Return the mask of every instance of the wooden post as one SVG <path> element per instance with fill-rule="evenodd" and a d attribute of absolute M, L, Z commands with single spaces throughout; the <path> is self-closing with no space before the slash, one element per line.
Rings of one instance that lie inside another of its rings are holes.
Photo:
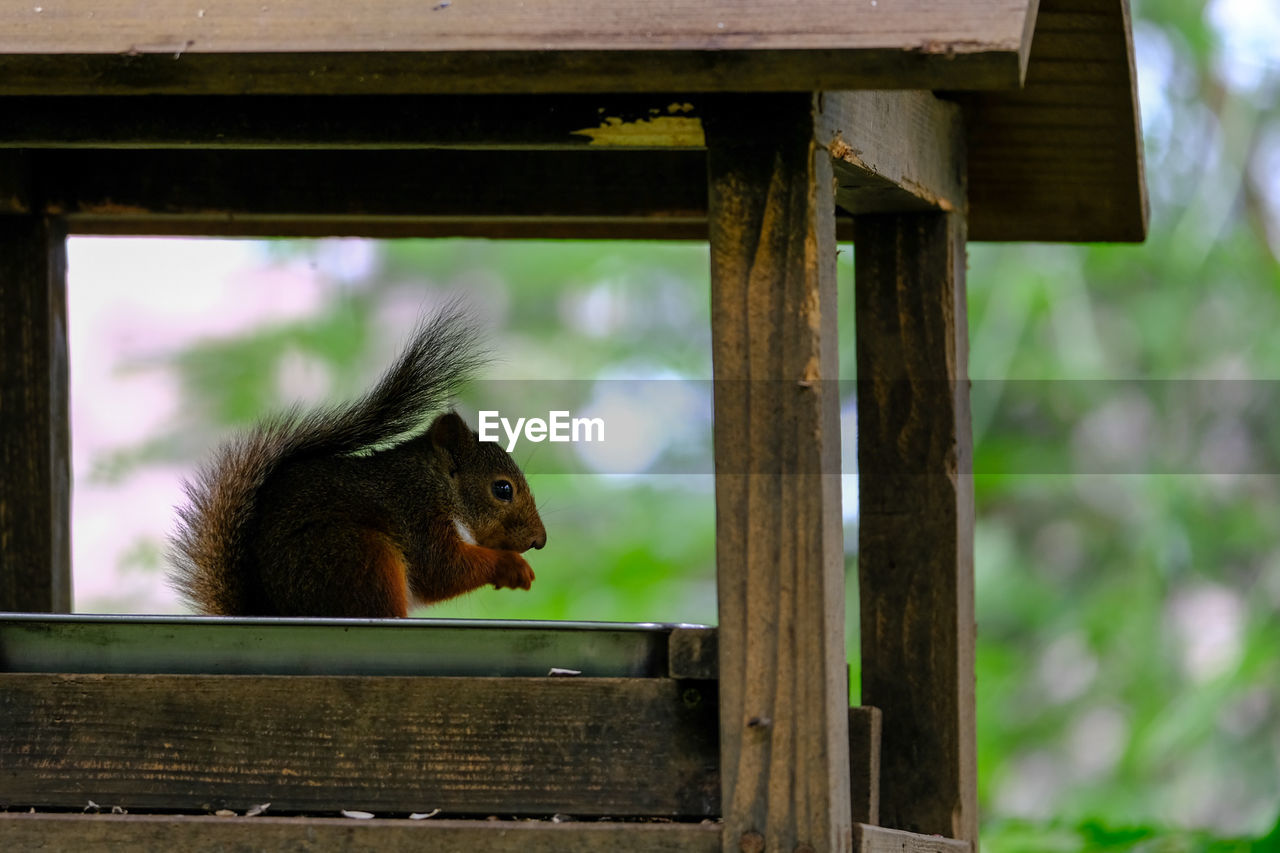
<path fill-rule="evenodd" d="M 974 703 L 973 506 L 965 290 L 965 220 L 959 213 L 858 216 L 855 252 L 860 496 L 859 565 L 863 702 L 883 711 L 880 814 L 885 826 L 973 841 L 977 839 Z"/>
<path fill-rule="evenodd" d="M 715 424 L 721 752 L 725 851 L 844 851 L 851 846 L 844 625 L 836 341 L 834 185 L 828 153 L 814 144 L 813 98 L 795 95 L 776 98 L 743 98 L 708 122 L 708 138 Z"/>
<path fill-rule="evenodd" d="M 71 607 L 69 421 L 65 273 L 65 231 L 60 220 L 28 215 L 0 215 L 0 611 L 69 612 Z"/>

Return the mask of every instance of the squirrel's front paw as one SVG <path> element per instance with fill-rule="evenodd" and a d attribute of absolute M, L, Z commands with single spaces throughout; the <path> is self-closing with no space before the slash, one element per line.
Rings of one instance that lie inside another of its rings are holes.
<path fill-rule="evenodd" d="M 534 572 L 527 562 L 519 553 L 512 551 L 503 551 L 494 566 L 492 581 L 495 589 L 508 588 L 529 590 L 534 579 Z"/>

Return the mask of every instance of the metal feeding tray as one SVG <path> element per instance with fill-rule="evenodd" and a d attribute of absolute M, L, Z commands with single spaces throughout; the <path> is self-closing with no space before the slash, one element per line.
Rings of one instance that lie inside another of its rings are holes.
<path fill-rule="evenodd" d="M 457 620 L 252 619 L 204 617 L 0 614 L 0 672 L 285 675 L 485 676 L 545 676 L 557 669 L 586 677 L 668 677 L 672 633 L 686 628 L 705 634 L 705 626 L 675 624 Z"/>

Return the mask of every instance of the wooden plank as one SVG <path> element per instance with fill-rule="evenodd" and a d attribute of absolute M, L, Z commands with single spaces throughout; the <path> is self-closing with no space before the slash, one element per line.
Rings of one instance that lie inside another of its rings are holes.
<path fill-rule="evenodd" d="M 972 443 L 968 402 L 964 219 L 959 213 L 859 217 L 855 255 L 860 497 L 859 562 L 863 702 L 883 710 L 880 812 L 885 826 L 976 841 L 977 819 L 974 716 L 974 649 Z"/>
<path fill-rule="evenodd" d="M 935 836 L 917 834 L 870 825 L 854 824 L 854 850 L 860 853 L 969 853 L 976 848 L 972 842 Z"/>
<path fill-rule="evenodd" d="M 6 674 L 0 677 L 0 804 L 79 809 L 88 799 L 134 811 L 151 808 L 201 810 L 223 807 L 241 810 L 266 801 L 280 812 L 352 809 L 399 813 L 440 809 L 452 813 L 713 816 L 720 808 L 714 686 L 665 679 L 435 678 L 323 676 L 219 676 Z"/>
<path fill-rule="evenodd" d="M 962 148 L 964 130 L 959 107 L 928 92 L 861 91 L 857 92 L 824 92 L 819 97 L 819 141 L 832 155 L 837 182 L 836 203 L 851 214 L 936 209 L 947 211 L 965 209 L 966 201 L 964 170 L 957 167 L 954 154 Z"/>
<path fill-rule="evenodd" d="M 967 135 L 969 190 L 969 235 L 973 240 L 1044 241 L 1143 241 L 1149 219 L 1128 0 L 1041 0 L 1037 28 L 1031 51 L 1024 89 L 1016 92 L 955 95 L 964 110 Z"/>
<path fill-rule="evenodd" d="M 720 827 L 714 823 L 669 823 L 661 824 L 602 822 L 496 821 L 310 818 L 298 817 L 233 817 L 154 815 L 0 814 L 0 835 L 11 853 L 42 850 L 127 850 L 136 853 L 221 853 L 231 849 L 286 853 L 329 850 L 401 852 L 466 853 L 483 850 L 495 853 L 580 853 L 603 850 L 625 853 L 712 853 L 720 850 Z"/>
<path fill-rule="evenodd" d="M 325 216 L 224 217 L 219 219 L 200 217 L 126 216 L 97 215 L 76 217 L 71 230 L 74 234 L 269 237 L 294 237 L 445 238 L 619 240 L 708 240 L 706 219 L 586 219 L 574 218 L 506 219 L 497 217 L 465 220 L 440 220 L 409 217 Z M 851 217 L 837 217 L 837 240 L 847 243 L 853 241 L 853 222 Z"/>
<path fill-rule="evenodd" d="M 708 118 L 712 294 L 721 723 L 725 850 L 848 850 L 850 827 L 840 494 L 839 405 L 837 389 L 834 187 L 830 156 L 815 143 L 816 121 L 812 97 L 799 94 L 761 123 L 742 111 Z"/>
<path fill-rule="evenodd" d="M 768 99 L 735 99 L 707 95 L 657 94 L 653 95 L 316 97 L 121 97 L 13 98 L 0 120 L 0 147 L 43 148 L 234 148 L 271 149 L 361 148 L 379 150 L 435 148 L 479 148 L 487 150 L 570 150 L 590 147 L 658 150 L 705 148 L 702 116 L 708 108 L 769 110 Z M 837 204 L 850 213 L 963 208 L 964 186 L 954 167 L 944 159 L 963 132 L 959 108 L 926 92 L 855 91 L 820 94 L 819 142 L 833 154 L 838 183 Z"/>
<path fill-rule="evenodd" d="M 591 147 L 636 150 L 704 149 L 703 115 L 708 108 L 770 110 L 770 100 L 667 94 L 646 96 L 296 98 L 266 97 L 249 99 L 153 97 L 123 98 L 16 98 L 0 120 L 0 146 L 35 148 L 160 148 L 191 147 L 272 149 L 363 148 L 378 150 L 450 148 L 569 150 Z M 944 161 L 962 132 L 958 107 L 926 92 L 829 92 L 819 96 L 821 144 L 833 154 L 839 185 L 836 201 L 850 213 L 963 207 L 964 187 L 952 165 Z M 139 171 L 150 161 L 135 155 L 129 165 Z M 172 163 L 175 153 L 157 153 L 158 164 Z"/>
<path fill-rule="evenodd" d="M 159 5 L 122 3 L 106 6 L 96 0 L 63 0 L 53 5 L 10 5 L 0 13 L 0 94 L 171 93 L 198 94 L 651 91 L 674 89 L 720 91 L 861 88 L 1014 88 L 1021 80 L 1035 7 L 1029 0 L 900 0 L 875 6 L 826 0 L 789 4 L 784 11 L 768 0 L 663 0 L 657 3 L 625 4 L 602 0 L 541 0 L 537 3 L 484 0 L 424 4 L 415 0 L 372 0 L 356 5 L 336 0 L 263 3 L 259 0 L 179 0 Z"/>
<path fill-rule="evenodd" d="M 528 218 L 478 217 L 463 220 L 406 216 L 385 217 L 353 215 L 345 216 L 289 215 L 253 216 L 138 216 L 99 214 L 73 217 L 71 233 L 120 236 L 194 236 L 318 238 L 329 237 L 357 237 L 381 239 L 410 238 L 473 238 L 530 240 L 561 239 L 586 240 L 707 240 L 706 219 L 590 218 L 558 217 Z M 852 241 L 852 221 L 847 219 L 841 221 L 843 240 Z"/>
<path fill-rule="evenodd" d="M 71 605 L 70 538 L 70 459 L 64 222 L 53 218 L 21 215 L 0 217 L 0 341 L 0 476 L 0 611 L 70 612 Z"/>
<path fill-rule="evenodd" d="M 851 783 L 851 800 L 852 818 L 855 823 L 879 825 L 880 778 L 882 715 L 879 708 L 863 706 L 849 708 L 849 732 Z"/>
<path fill-rule="evenodd" d="M 564 149 L 592 147 L 663 148 L 703 148 L 701 106 L 707 96 L 656 93 L 643 95 L 333 96 L 259 96 L 245 99 L 220 96 L 131 96 L 11 97 L 0 115 L 0 147 L 260 148 L 370 148 L 380 150 L 407 148 Z"/>
<path fill-rule="evenodd" d="M 718 679 L 718 656 L 717 629 L 713 627 L 680 627 L 672 631 L 668 643 L 669 665 L 669 676 L 673 678 L 694 679 Z"/>
<path fill-rule="evenodd" d="M 66 216 L 75 230 L 98 230 L 93 223 L 108 220 L 143 220 L 154 217 L 172 222 L 188 221 L 192 230 L 235 227 L 233 223 L 336 219 L 340 221 L 399 219 L 427 223 L 504 223 L 541 220 L 589 225 L 603 223 L 703 224 L 706 216 L 705 157 L 700 151 L 521 151 L 498 155 L 481 151 L 117 151 L 32 151 L 42 177 L 39 189 L 46 211 Z"/>
<path fill-rule="evenodd" d="M 707 239 L 706 161 L 704 151 L 628 151 L 606 150 L 493 152 L 473 151 L 100 151 L 50 150 L 29 152 L 28 158 L 40 168 L 42 209 L 64 217 L 73 233 L 262 236 L 474 236 L 512 238 Z M 28 195 L 15 195 L 9 202 L 14 212 L 29 204 Z M 840 219 L 841 239 L 852 239 L 852 221 Z"/>

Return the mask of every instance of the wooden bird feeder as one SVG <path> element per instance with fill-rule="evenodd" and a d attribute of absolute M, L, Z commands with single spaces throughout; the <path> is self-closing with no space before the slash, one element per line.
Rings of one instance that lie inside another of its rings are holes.
<path fill-rule="evenodd" d="M 19 612 L 0 623 L 0 807 L 4 849 L 276 850 L 959 851 L 976 846 L 971 452 L 964 283 L 966 240 L 1142 241 L 1147 222 L 1128 0 L 364 0 L 30 0 L 0 9 L 0 610 Z M 710 240 L 719 617 L 717 629 L 399 624 L 349 625 L 57 617 L 70 611 L 68 395 L 64 241 L 67 233 L 672 238 Z M 856 240 L 862 709 L 848 709 L 839 470 L 836 376 L 836 233 Z M 399 816 L 440 807 L 451 820 L 337 819 L 343 807 Z M 538 647 L 584 669 L 579 678 L 546 678 Z M 218 818 L 208 812 L 271 801 L 266 816 Z M 128 808 L 130 815 L 80 815 L 88 800 Z"/>

